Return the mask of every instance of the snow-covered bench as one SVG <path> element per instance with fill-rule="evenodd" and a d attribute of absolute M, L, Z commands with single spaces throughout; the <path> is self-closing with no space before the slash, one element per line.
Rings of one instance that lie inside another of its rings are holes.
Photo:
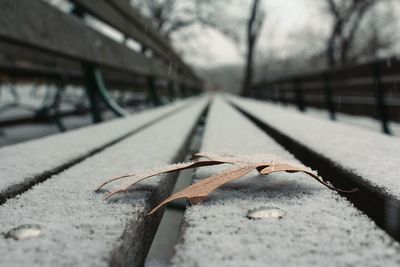
<path fill-rule="evenodd" d="M 145 128 L 168 116 L 169 116 L 187 107 L 192 100 L 179 101 L 172 104 L 142 112 L 124 119 L 116 119 L 111 122 L 97 125 L 92 127 L 86 127 L 63 134 L 59 134 L 46 138 L 38 139 L 34 141 L 6 147 L 0 150 L 0 203 L 4 203 L 7 199 L 27 190 L 27 189 L 40 182 L 45 180 L 51 176 L 60 172 L 92 155 Z"/>
<path fill-rule="evenodd" d="M 40 172 L 45 173 L 45 178 L 31 188 L 25 185 L 19 195 L 12 194 L 0 207 L 0 266 L 142 266 L 163 212 L 145 216 L 150 209 L 171 193 L 176 174 L 153 178 L 139 184 L 126 193 L 116 196 L 108 201 L 102 201 L 103 195 L 93 191 L 105 178 L 139 169 L 155 167 L 182 160 L 193 130 L 206 109 L 208 98 L 195 98 L 119 120 L 6 148 L 0 149 L 0 168 L 12 175 L 2 174 L 1 180 L 8 181 L 8 187 L 31 180 L 31 187 Z M 211 194 L 203 204 L 192 206 L 186 210 L 180 239 L 171 260 L 172 266 L 308 266 L 312 265 L 333 266 L 398 266 L 400 262 L 400 247 L 393 238 L 343 196 L 324 187 L 311 178 L 301 173 L 279 173 L 263 176 L 253 173 L 223 187 Z M 272 153 L 295 160 L 286 147 L 282 146 L 267 134 L 259 121 L 247 117 L 235 108 L 232 103 L 262 120 L 273 117 L 278 128 L 279 117 L 292 126 L 293 138 L 304 136 L 294 131 L 311 128 L 292 123 L 308 119 L 302 115 L 298 118 L 296 113 L 244 99 L 216 97 L 212 102 L 206 117 L 201 151 L 236 154 Z M 228 166 L 215 166 L 196 170 L 196 181 Z M 251 218 L 248 213 L 255 210 L 261 211 L 261 219 Z M 364 162 L 372 163 L 372 158 L 363 155 Z M 354 184 L 338 184 L 346 190 Z M 353 172 L 360 166 L 355 164 L 347 172 Z M 15 158 L 9 161 L 7 154 Z M 323 174 L 325 179 L 333 177 Z M 321 147 L 309 145 L 314 149 Z M 343 138 L 348 138 L 343 131 Z"/>
<path fill-rule="evenodd" d="M 206 98 L 188 100 L 115 121 L 4 148 L 0 150 L 1 188 L 4 202 L 0 207 L 0 261 L 0 266 L 140 266 L 143 262 L 161 217 L 161 213 L 155 216 L 145 216 L 151 208 L 170 193 L 174 184 L 174 174 L 143 183 L 130 193 L 118 196 L 109 201 L 103 201 L 104 194 L 95 194 L 94 189 L 106 178 L 139 169 L 162 165 L 182 160 L 195 127 L 200 117 L 204 112 L 208 102 Z"/>
<path fill-rule="evenodd" d="M 371 220 L 336 192 L 325 188 L 304 174 L 274 174 L 262 177 L 255 174 L 231 183 L 215 193 L 203 204 L 190 207 L 186 212 L 181 242 L 177 247 L 172 262 L 172 266 L 348 266 L 397 266 L 400 262 L 399 245 Z M 293 156 L 235 109 L 222 101 L 216 101 L 210 108 L 201 150 L 239 154 L 273 153 L 289 158 Z M 262 103 L 257 111 L 254 102 L 235 99 L 234 103 L 254 112 L 260 118 L 272 118 L 282 124 L 287 124 L 287 128 L 293 127 L 292 134 L 296 135 L 293 121 L 287 120 L 284 112 L 278 114 L 264 108 Z M 196 180 L 208 176 L 216 171 L 216 166 L 197 171 Z M 265 218 L 259 219 L 247 219 L 248 212 L 255 209 L 263 210 Z M 306 129 L 310 125 L 303 125 L 295 121 L 299 128 Z"/>
<path fill-rule="evenodd" d="M 339 187 L 359 187 L 359 192 L 349 195 L 355 205 L 373 218 L 376 223 L 397 239 L 400 239 L 400 232 L 398 226 L 398 219 L 400 215 L 400 140 L 396 137 L 388 136 L 368 130 L 337 122 L 316 118 L 279 106 L 260 101 L 236 98 L 231 98 L 232 102 L 262 128 L 298 158 L 319 171 L 321 175 Z"/>
<path fill-rule="evenodd" d="M 200 92 L 202 83 L 190 67 L 184 63 L 165 38 L 152 26 L 152 22 L 146 19 L 125 0 L 100 0 L 96 1 L 78 0 L 56 1 L 61 10 L 64 6 L 66 10 L 62 11 L 46 2 L 55 1 L 3 0 L 0 4 L 0 62 L 0 82 L 24 82 L 52 84 L 56 85 L 57 91 L 50 103 L 45 105 L 37 111 L 35 116 L 13 117 L 3 121 L 3 125 L 12 125 L 31 122 L 56 121 L 60 129 L 64 129 L 59 119 L 63 115 L 79 115 L 88 108 L 95 122 L 103 121 L 102 112 L 107 107 L 119 117 L 126 114 L 111 96 L 109 88 L 139 93 L 138 99 L 146 99 L 156 105 L 160 105 L 168 98 L 176 98 L 179 85 L 180 95 L 191 96 Z M 88 106 L 78 112 L 61 110 L 60 105 L 64 88 L 72 84 L 84 87 L 89 101 Z M 106 33 L 108 28 L 104 24 L 119 31 L 124 40 L 112 39 Z M 131 42 L 143 47 L 147 53 L 132 48 Z"/>

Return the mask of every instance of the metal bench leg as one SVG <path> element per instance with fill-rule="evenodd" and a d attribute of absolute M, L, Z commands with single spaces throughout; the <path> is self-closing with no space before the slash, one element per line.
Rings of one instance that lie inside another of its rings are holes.
<path fill-rule="evenodd" d="M 54 123 L 57 127 L 60 132 L 66 131 L 66 127 L 64 125 L 61 120 L 60 103 L 62 99 L 62 95 L 64 91 L 64 84 L 65 83 L 61 82 L 57 84 L 56 83 L 55 94 L 51 87 L 47 86 L 45 97 L 40 108 L 35 112 L 35 116 L 40 118 L 41 117 L 46 118 L 46 121 Z"/>
<path fill-rule="evenodd" d="M 56 93 L 54 97 L 53 102 L 49 110 L 49 112 L 52 110 L 54 110 L 54 115 L 50 114 L 48 115 L 52 116 L 54 122 L 59 130 L 59 131 L 63 132 L 66 131 L 66 127 L 64 125 L 61 120 L 60 104 L 64 90 L 65 89 L 63 84 L 59 84 L 61 85 L 57 85 Z"/>
<path fill-rule="evenodd" d="M 177 97 L 176 95 L 175 86 L 173 81 L 169 81 L 168 84 L 168 92 L 170 100 L 171 101 L 172 101 Z"/>
<path fill-rule="evenodd" d="M 301 82 L 299 79 L 295 79 L 294 82 L 294 88 L 296 99 L 298 109 L 302 112 L 304 112 L 306 108 L 303 96 L 303 92 L 301 86 Z"/>
<path fill-rule="evenodd" d="M 375 80 L 375 98 L 377 110 L 378 118 L 381 120 L 382 130 L 384 133 L 390 135 L 391 133 L 390 129 L 388 125 L 388 116 L 387 109 L 385 101 L 385 95 L 384 97 L 385 91 L 384 93 L 385 89 L 381 79 L 381 73 L 379 63 L 375 63 L 373 67 L 374 76 Z"/>
<path fill-rule="evenodd" d="M 187 88 L 186 88 L 185 84 L 181 83 L 183 84 L 181 84 L 179 89 L 181 98 L 186 98 L 187 96 L 186 92 Z"/>
<path fill-rule="evenodd" d="M 332 97 L 332 91 L 329 74 L 325 74 L 323 75 L 324 85 L 324 91 L 326 108 L 328 109 L 330 116 L 331 120 L 336 120 L 336 117 L 334 105 Z"/>
<path fill-rule="evenodd" d="M 115 115 L 120 117 L 128 115 L 128 112 L 127 112 L 109 95 L 107 87 L 105 85 L 101 72 L 97 69 L 94 70 L 94 75 L 98 91 L 99 91 L 100 95 L 101 98 L 106 105 Z"/>
<path fill-rule="evenodd" d="M 86 89 L 87 94 L 90 104 L 90 109 L 92 116 L 93 123 L 97 123 L 103 121 L 100 104 L 102 100 L 108 108 L 117 116 L 126 116 L 128 113 L 113 100 L 110 96 L 104 82 L 101 72 L 95 67 L 91 65 L 84 66 Z"/>
<path fill-rule="evenodd" d="M 161 104 L 161 102 L 157 92 L 157 87 L 156 89 L 155 81 L 154 77 L 149 77 L 148 79 L 149 93 L 149 97 L 151 102 L 156 106 L 162 105 Z"/>
<path fill-rule="evenodd" d="M 87 65 L 83 67 L 85 76 L 85 82 L 86 92 L 89 100 L 90 110 L 92 117 L 92 119 L 93 123 L 97 123 L 103 121 L 103 120 L 100 108 L 100 98 L 99 93 L 97 89 L 96 81 L 94 73 L 94 66 L 88 65 Z"/>
<path fill-rule="evenodd" d="M 13 97 L 14 99 L 15 104 L 19 105 L 18 104 L 22 101 L 20 101 L 20 97 L 15 85 L 15 83 L 11 84 L 10 84 L 9 88 L 8 86 L 9 91 Z"/>

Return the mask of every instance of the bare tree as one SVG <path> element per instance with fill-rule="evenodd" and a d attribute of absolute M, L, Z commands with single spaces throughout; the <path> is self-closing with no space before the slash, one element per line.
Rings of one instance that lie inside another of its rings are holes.
<path fill-rule="evenodd" d="M 247 25 L 247 30 L 246 34 L 247 38 L 246 40 L 247 44 L 246 59 L 241 95 L 245 96 L 249 96 L 251 93 L 251 85 L 253 78 L 254 53 L 257 39 L 259 35 L 265 18 L 265 14 L 260 6 L 260 0 L 253 0 L 250 14 Z"/>
<path fill-rule="evenodd" d="M 138 8 L 153 21 L 155 27 L 168 38 L 170 38 L 172 34 L 195 24 L 198 24 L 210 27 L 217 30 L 226 36 L 236 41 L 239 39 L 239 35 L 236 30 L 239 21 L 235 18 L 226 14 L 221 15 L 221 11 L 227 8 L 230 2 L 229 0 L 193 0 L 189 1 L 185 0 L 131 0 L 131 4 Z"/>
<path fill-rule="evenodd" d="M 326 49 L 328 65 L 332 67 L 336 65 L 344 65 L 348 63 L 349 56 L 356 34 L 359 29 L 361 22 L 366 14 L 379 0 L 326 0 L 326 9 L 332 17 L 333 19 L 332 29 L 329 37 L 327 41 L 327 49 Z"/>
<path fill-rule="evenodd" d="M 258 38 L 265 18 L 265 14 L 262 7 L 262 0 L 253 0 L 251 3 L 249 16 L 244 15 L 241 11 L 243 2 L 232 2 L 232 0 L 193 0 L 189 1 L 185 0 L 131 0 L 132 4 L 137 7 L 146 15 L 151 19 L 160 32 L 169 38 L 174 34 L 196 24 L 208 27 L 216 30 L 232 41 L 240 52 L 245 50 L 245 67 L 243 73 L 242 87 L 239 94 L 246 95 L 251 94 L 251 84 L 253 80 L 254 73 L 253 69 L 256 44 Z M 232 8 L 236 6 L 237 9 Z"/>
<path fill-rule="evenodd" d="M 362 61 L 374 59 L 383 56 L 388 56 L 394 53 L 398 39 L 398 27 L 399 21 L 395 12 L 395 2 L 386 1 L 382 1 L 373 8 L 365 19 L 356 35 L 353 46 L 353 50 L 349 57 L 351 61 Z"/>

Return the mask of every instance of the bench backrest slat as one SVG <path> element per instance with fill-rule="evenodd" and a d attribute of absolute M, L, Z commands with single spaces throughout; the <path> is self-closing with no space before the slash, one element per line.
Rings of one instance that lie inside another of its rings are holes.
<path fill-rule="evenodd" d="M 191 68 L 184 63 L 182 59 L 174 50 L 171 46 L 169 42 L 162 36 L 159 33 L 153 26 L 150 20 L 142 16 L 139 11 L 132 7 L 129 3 L 129 1 L 123 0 L 110 0 L 109 2 L 123 14 L 125 13 L 128 18 L 134 23 L 138 25 L 139 29 L 143 29 L 145 26 L 145 30 L 147 39 L 151 39 L 156 44 L 161 47 L 161 49 L 167 53 L 170 58 L 181 68 L 183 68 L 183 71 L 194 79 L 198 81 L 199 79 L 195 74 Z"/>
<path fill-rule="evenodd" d="M 191 79 L 198 80 L 198 79 L 192 71 L 175 52 L 165 37 L 161 36 L 153 26 L 150 20 L 144 17 L 125 0 L 97 0 L 95 6 L 91 0 L 71 0 L 71 1 L 91 14 L 101 20 L 123 33 L 127 37 L 129 37 L 139 42 L 145 47 L 150 49 L 159 57 L 167 61 L 167 64 L 179 69 L 184 73 L 191 77 Z"/>
<path fill-rule="evenodd" d="M 0 40 L 21 44 L 34 48 L 86 62 L 145 75 L 151 75 L 165 77 L 170 77 L 171 73 L 168 73 L 168 67 L 148 58 L 144 55 L 134 51 L 123 45 L 118 43 L 90 28 L 85 25 L 78 19 L 61 12 L 41 1 L 21 0 L 5 0 L 0 2 Z"/>

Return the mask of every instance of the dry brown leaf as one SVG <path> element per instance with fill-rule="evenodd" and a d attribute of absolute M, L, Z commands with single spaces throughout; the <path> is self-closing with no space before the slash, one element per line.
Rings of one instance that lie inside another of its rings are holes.
<path fill-rule="evenodd" d="M 320 177 L 316 172 L 301 164 L 287 160 L 272 154 L 260 154 L 245 156 L 223 155 L 208 153 L 198 153 L 193 155 L 192 160 L 188 162 L 169 165 L 159 169 L 153 170 L 148 170 L 116 177 L 112 178 L 105 182 L 96 189 L 97 193 L 103 186 L 114 181 L 124 179 L 126 183 L 118 189 L 112 191 L 107 194 L 106 199 L 118 193 L 126 191 L 131 187 L 140 181 L 160 174 L 183 170 L 185 169 L 222 164 L 231 164 L 233 167 L 222 172 L 202 180 L 174 194 L 163 201 L 151 211 L 148 215 L 152 214 L 166 204 L 177 199 L 186 198 L 191 204 L 195 204 L 201 202 L 213 191 L 226 183 L 239 178 L 256 169 L 260 174 L 265 175 L 275 172 L 279 172 L 283 171 L 291 173 L 298 172 L 306 173 L 328 188 L 341 192 L 354 192 L 358 189 L 346 190 L 336 189 Z"/>

